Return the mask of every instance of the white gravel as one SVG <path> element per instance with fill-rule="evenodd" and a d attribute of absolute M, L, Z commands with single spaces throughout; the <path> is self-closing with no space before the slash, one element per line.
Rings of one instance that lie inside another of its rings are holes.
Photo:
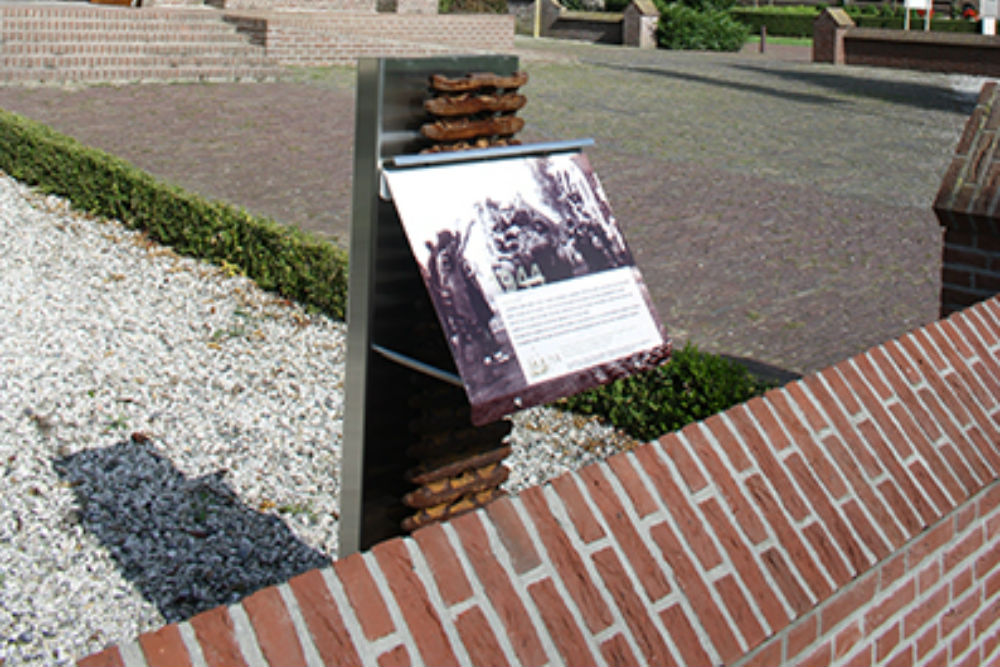
<path fill-rule="evenodd" d="M 118 224 L 73 213 L 64 201 L 35 193 L 0 173 L 0 662 L 11 665 L 64 664 L 158 626 L 236 599 L 336 557 L 345 325 L 305 310 L 222 268 L 181 257 Z M 515 417 L 509 488 L 514 491 L 601 457 L 631 441 L 596 422 L 535 408 Z"/>

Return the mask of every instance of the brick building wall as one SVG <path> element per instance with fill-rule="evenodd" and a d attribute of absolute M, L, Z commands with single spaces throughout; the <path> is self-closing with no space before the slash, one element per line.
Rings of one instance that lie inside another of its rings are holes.
<path fill-rule="evenodd" d="M 379 545 L 250 596 L 81 660 L 80 665 L 243 664 L 531 664 L 931 665 L 1000 663 L 1000 300 L 993 298 L 697 424 L 456 519 Z"/>
<path fill-rule="evenodd" d="M 947 314 L 1000 292 L 1000 146 L 1000 86 L 993 82 L 985 84 L 956 149 L 956 154 L 944 177 L 934 204 L 934 210 L 944 230 L 942 289 L 942 314 Z"/>
<path fill-rule="evenodd" d="M 963 33 L 908 31 L 868 28 L 860 28 L 840 9 L 832 8 L 824 11 L 814 23 L 813 40 L 813 61 L 840 64 L 873 66 L 959 73 L 983 76 L 1000 76 L 1000 41 L 991 36 Z"/>

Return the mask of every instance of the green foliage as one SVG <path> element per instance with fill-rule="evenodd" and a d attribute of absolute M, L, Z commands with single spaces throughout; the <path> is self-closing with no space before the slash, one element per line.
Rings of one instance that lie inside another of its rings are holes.
<path fill-rule="evenodd" d="M 687 50 L 737 51 L 742 48 L 749 34 L 748 27 L 734 20 L 725 10 L 709 10 L 701 11 L 676 1 L 661 9 L 661 14 L 657 29 L 658 45 L 665 49 Z"/>
<path fill-rule="evenodd" d="M 730 10 L 730 14 L 734 19 L 747 26 L 752 33 L 759 34 L 761 25 L 766 25 L 768 36 L 812 37 L 813 22 L 822 11 L 821 6 L 797 5 L 785 6 L 737 7 Z M 902 29 L 904 24 L 903 8 L 894 9 L 887 5 L 853 5 L 843 8 L 859 27 L 898 29 Z M 976 22 L 934 17 L 931 23 L 931 30 L 945 32 L 977 32 Z M 914 12 L 911 16 L 911 29 L 923 27 L 923 19 Z"/>
<path fill-rule="evenodd" d="M 608 12 L 620 13 L 625 11 L 625 10 L 632 0 L 605 0 L 604 10 Z"/>
<path fill-rule="evenodd" d="M 508 14 L 508 9 L 507 0 L 439 0 L 439 13 L 477 13 L 500 14 Z"/>
<path fill-rule="evenodd" d="M 768 36 L 811 37 L 813 33 L 813 22 L 820 12 L 814 7 L 787 7 L 775 6 L 755 8 L 742 7 L 730 9 L 730 15 L 737 21 L 747 26 L 749 31 L 753 34 L 759 34 L 762 25 L 766 26 Z"/>
<path fill-rule="evenodd" d="M 763 393 L 769 386 L 756 378 L 742 366 L 718 356 L 699 351 L 695 346 L 688 344 L 682 350 L 674 352 L 670 361 L 665 365 L 559 401 L 556 406 L 586 415 L 599 415 L 641 441 L 647 441 L 676 430 L 689 423 L 699 421 Z"/>
<path fill-rule="evenodd" d="M 83 145 L 40 124 L 0 109 L 0 168 L 18 180 L 46 192 L 68 198 L 75 208 L 100 216 L 119 219 L 128 226 L 145 231 L 154 240 L 183 253 L 229 267 L 236 267 L 262 287 L 315 307 L 337 318 L 343 318 L 346 298 L 347 270 L 346 252 L 330 243 L 218 202 L 210 202 L 188 192 L 156 181 L 152 176 L 115 157 Z"/>
<path fill-rule="evenodd" d="M 932 15 L 930 30 L 934 32 L 975 33 L 979 31 L 978 25 L 975 21 L 961 20 L 953 20 L 946 18 L 937 18 L 937 15 Z M 876 15 L 872 16 L 852 16 L 858 27 L 894 29 L 902 30 L 904 26 L 904 19 L 901 13 L 897 16 Z M 923 30 L 924 18 L 914 11 L 911 15 L 911 30 Z"/>
<path fill-rule="evenodd" d="M 727 11 L 735 6 L 737 0 L 678 0 L 680 4 L 684 5 L 700 12 L 708 12 Z"/>

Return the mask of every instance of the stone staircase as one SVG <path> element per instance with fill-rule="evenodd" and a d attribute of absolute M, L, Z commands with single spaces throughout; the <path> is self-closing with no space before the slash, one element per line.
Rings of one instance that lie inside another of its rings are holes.
<path fill-rule="evenodd" d="M 125 82 L 132 81 L 265 80 L 281 77 L 283 70 L 274 60 L 266 56 L 264 46 L 245 35 L 218 9 L 206 6 L 136 8 L 64 2 L 43 2 L 0 4 L 0 84 L 19 84 L 65 82 Z"/>
<path fill-rule="evenodd" d="M 454 53 L 504 53 L 513 49 L 514 17 L 492 14 L 437 14 L 437 0 L 392 0 L 394 11 L 376 11 L 380 0 L 142 0 L 142 7 L 50 1 L 0 2 L 0 85 L 29 85 L 38 83 L 269 80 L 283 77 L 286 66 L 353 65 L 358 57 L 413 57 Z"/>

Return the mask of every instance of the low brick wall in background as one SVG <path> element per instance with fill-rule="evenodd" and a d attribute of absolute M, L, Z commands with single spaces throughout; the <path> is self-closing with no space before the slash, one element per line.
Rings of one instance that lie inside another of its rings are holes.
<path fill-rule="evenodd" d="M 844 36 L 845 63 L 849 65 L 863 65 L 956 73 L 984 76 L 1000 76 L 1000 38 L 981 35 L 939 32 L 905 31 L 868 28 L 852 28 Z"/>
<path fill-rule="evenodd" d="M 594 43 L 614 44 L 621 45 L 623 41 L 623 19 L 621 14 L 605 14 L 593 12 L 583 12 L 563 11 L 556 20 L 551 23 L 543 33 L 544 37 L 578 40 Z"/>
<path fill-rule="evenodd" d="M 655 665 L 1000 665 L 1000 298 L 994 298 L 697 424 L 441 525 L 427 527 L 257 593 L 81 660 L 79 665 L 302 664 Z"/>
<path fill-rule="evenodd" d="M 944 32 L 907 31 L 856 27 L 854 21 L 838 8 L 828 8 L 814 21 L 813 38 L 813 61 L 838 64 L 861 65 L 957 73 L 984 76 L 1000 76 L 1000 39 L 994 36 Z"/>

